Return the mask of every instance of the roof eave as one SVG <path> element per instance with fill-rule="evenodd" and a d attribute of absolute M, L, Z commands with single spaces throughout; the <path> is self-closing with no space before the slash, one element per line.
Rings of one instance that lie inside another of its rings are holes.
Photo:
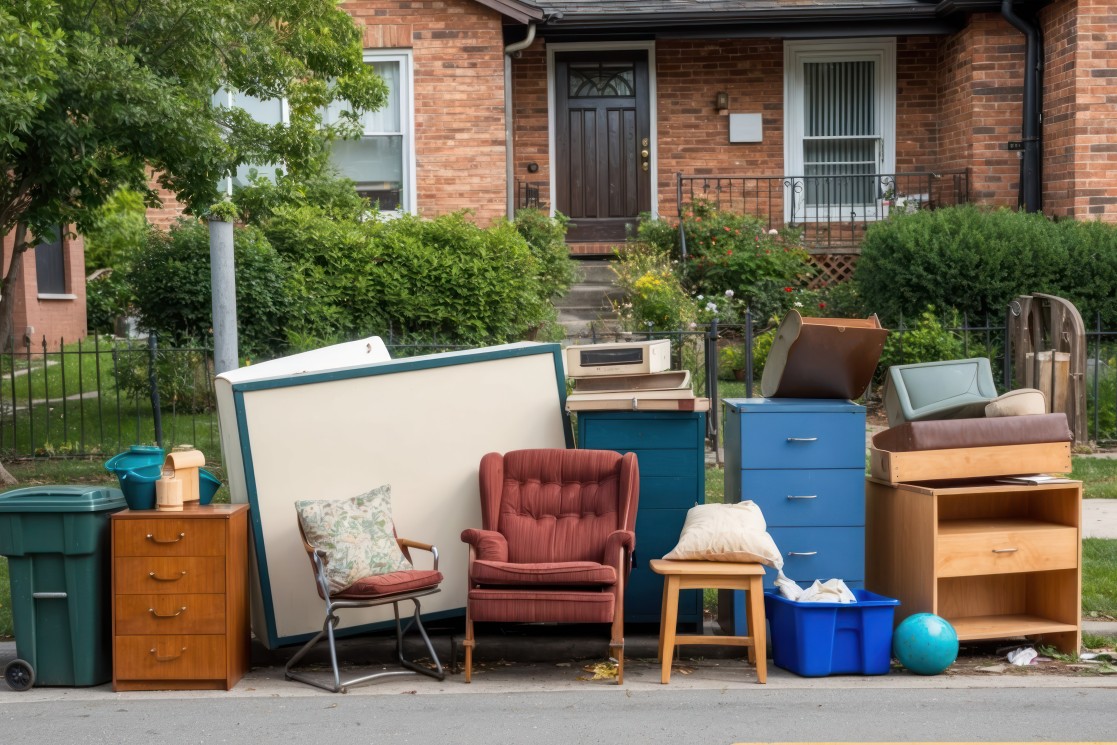
<path fill-rule="evenodd" d="M 542 21 L 545 17 L 542 9 L 532 4 L 513 0 L 475 0 L 480 4 L 497 12 L 509 19 L 524 24 Z"/>

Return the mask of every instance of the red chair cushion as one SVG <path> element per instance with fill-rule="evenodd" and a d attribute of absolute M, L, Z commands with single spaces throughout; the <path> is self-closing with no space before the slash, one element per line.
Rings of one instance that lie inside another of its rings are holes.
<path fill-rule="evenodd" d="M 480 560 L 473 562 L 471 579 L 474 583 L 482 585 L 510 585 L 514 586 L 533 585 L 568 586 L 586 585 L 597 586 L 611 586 L 617 583 L 617 574 L 613 567 L 593 562 L 583 561 L 534 563 L 526 564 Z"/>
<path fill-rule="evenodd" d="M 403 570 L 395 572 L 363 578 L 349 587 L 331 596 L 335 599 L 359 600 L 406 593 L 439 585 L 443 579 L 442 573 L 434 570 Z"/>
<path fill-rule="evenodd" d="M 468 592 L 469 612 L 472 620 L 482 622 L 492 621 L 509 622 L 607 623 L 612 622 L 615 608 L 615 598 L 613 592 L 565 590 L 545 590 L 533 591 L 475 588 Z"/>

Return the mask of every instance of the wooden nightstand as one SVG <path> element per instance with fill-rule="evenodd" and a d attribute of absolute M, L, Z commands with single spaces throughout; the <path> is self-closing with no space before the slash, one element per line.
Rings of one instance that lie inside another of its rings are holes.
<path fill-rule="evenodd" d="M 113 686 L 115 690 L 231 689 L 249 668 L 249 622 L 247 576 L 247 505 L 193 505 L 180 512 L 135 511 L 127 510 L 112 514 Z"/>

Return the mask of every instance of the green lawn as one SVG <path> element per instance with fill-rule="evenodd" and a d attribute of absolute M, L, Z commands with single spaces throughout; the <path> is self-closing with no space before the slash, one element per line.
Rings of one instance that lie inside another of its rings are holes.
<path fill-rule="evenodd" d="M 1071 477 L 1084 482 L 1084 497 L 1089 498 L 1105 498 L 1112 499 L 1117 498 L 1117 459 L 1075 456 L 1072 459 L 1072 469 Z"/>
<path fill-rule="evenodd" d="M 1091 538 L 1083 539 L 1082 604 L 1084 616 L 1098 615 L 1117 618 L 1117 540 Z"/>

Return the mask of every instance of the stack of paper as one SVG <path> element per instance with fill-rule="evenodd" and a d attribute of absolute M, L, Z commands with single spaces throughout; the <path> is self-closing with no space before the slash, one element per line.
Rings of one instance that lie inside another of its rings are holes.
<path fill-rule="evenodd" d="M 709 411 L 709 399 L 695 397 L 691 387 L 691 378 L 689 370 L 671 370 L 651 373 L 584 377 L 574 377 L 574 389 L 565 402 L 569 411 L 601 410 L 666 411 Z"/>

